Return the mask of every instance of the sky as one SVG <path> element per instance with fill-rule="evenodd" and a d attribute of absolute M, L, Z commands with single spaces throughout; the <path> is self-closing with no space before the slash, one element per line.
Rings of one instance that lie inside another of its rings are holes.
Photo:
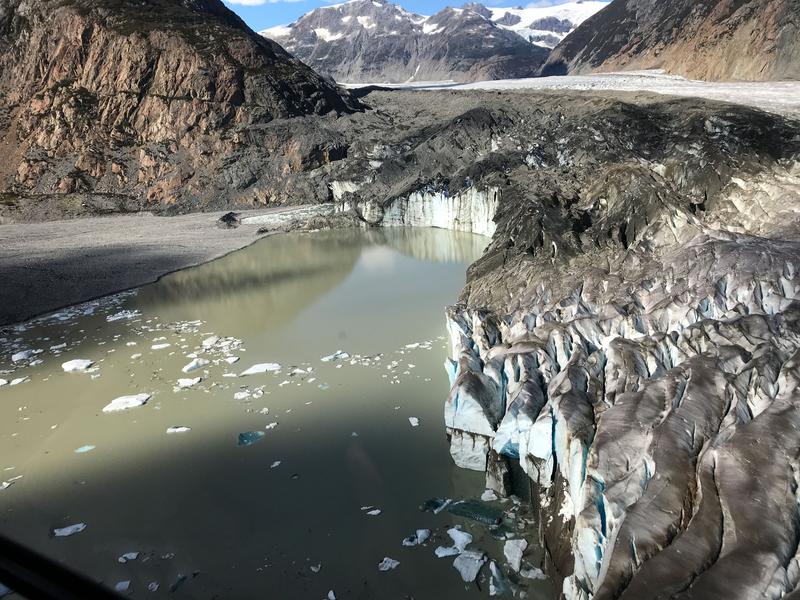
<path fill-rule="evenodd" d="M 288 24 L 304 14 L 318 7 L 342 1 L 343 0 L 332 0 L 328 3 L 324 0 L 224 0 L 227 6 L 233 10 L 253 29 L 257 31 L 277 25 Z M 429 15 L 437 12 L 447 6 L 460 6 L 470 0 L 393 0 L 393 2 L 412 12 Z M 545 6 L 564 3 L 568 0 L 541 0 L 525 2 L 518 0 L 490 0 L 481 3 L 491 6 Z"/>

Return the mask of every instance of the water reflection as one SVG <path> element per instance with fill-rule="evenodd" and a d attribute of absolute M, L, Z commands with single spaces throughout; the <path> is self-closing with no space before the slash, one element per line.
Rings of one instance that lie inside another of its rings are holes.
<path fill-rule="evenodd" d="M 24 330 L 2 332 L 0 377 L 30 377 L 28 383 L 0 388 L 0 481 L 22 476 L 0 494 L 0 531 L 109 584 L 130 580 L 133 596 L 150 598 L 324 598 L 331 589 L 340 598 L 419 598 L 486 597 L 475 585 L 465 589 L 451 561 L 438 561 L 432 553 L 456 518 L 419 512 L 418 505 L 431 496 L 461 497 L 481 493 L 482 476 L 453 468 L 442 429 L 442 402 L 447 389 L 443 311 L 463 286 L 466 266 L 477 257 L 486 241 L 461 232 L 385 230 L 343 231 L 275 236 L 205 266 L 173 274 L 110 307 L 102 305 L 92 314 L 71 313 L 62 320 L 44 320 Z M 153 394 L 147 405 L 124 413 L 104 415 L 101 408 L 118 396 L 142 392 Z M 423 526 L 436 532 L 426 547 L 402 548 L 401 540 Z M 64 374 L 60 363 L 81 357 L 95 361 L 97 372 Z M 274 361 L 284 365 L 280 373 L 238 377 L 250 365 Z M 51 528 L 86 522 L 86 530 L 67 538 L 51 538 Z M 476 544 L 497 556 L 499 546 L 485 531 L 476 530 Z M 43 350 L 30 359 L 10 364 L 11 347 Z M 177 378 L 201 376 L 202 381 L 190 389 L 175 390 Z M 240 433 L 265 432 L 256 444 L 239 447 Z M 180 370 L 195 356 L 210 363 L 188 375 Z M 386 556 L 400 561 L 400 567 L 386 574 L 376 566 Z M 319 359 L 340 348 L 355 358 L 325 362 Z M 135 317 L 108 322 L 107 316 L 122 309 Z M 139 551 L 141 558 L 122 564 L 117 557 Z M 166 434 L 174 426 L 190 427 L 184 434 Z M 380 508 L 379 515 L 367 515 L 365 506 Z"/>

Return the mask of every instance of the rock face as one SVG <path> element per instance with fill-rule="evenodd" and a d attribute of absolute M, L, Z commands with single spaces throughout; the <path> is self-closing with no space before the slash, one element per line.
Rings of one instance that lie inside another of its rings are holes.
<path fill-rule="evenodd" d="M 493 12 L 478 4 L 468 5 L 461 9 L 447 8 L 432 16 L 425 16 L 409 12 L 384 0 L 356 0 L 314 10 L 290 25 L 265 30 L 260 33 L 278 42 L 290 52 L 320 72 L 342 82 L 393 83 L 446 80 L 469 81 L 533 76 L 547 57 L 547 50 L 529 42 L 491 19 Z"/>
<path fill-rule="evenodd" d="M 100 210 L 133 210 L 181 204 L 197 208 L 219 205 L 252 191 L 259 179 L 259 162 L 266 171 L 265 160 L 254 157 L 255 151 L 291 153 L 284 142 L 258 131 L 267 123 L 299 115 L 348 112 L 357 106 L 333 86 L 275 44 L 253 33 L 218 0 L 147 0 L 136 4 L 111 0 L 69 0 L 55 4 L 41 0 L 0 0 L 0 194 L 5 206 L 22 203 L 58 207 L 94 201 Z M 321 160 L 326 149 L 317 149 Z"/>
<path fill-rule="evenodd" d="M 608 7 L 587 21 L 556 47 L 541 72 L 546 75 L 575 74 L 590 72 L 641 69 L 661 69 L 693 79 L 720 80 L 779 80 L 800 78 L 800 2 L 796 0 L 754 0 L 748 1 L 704 0 L 700 2 L 692 0 L 614 0 Z"/>
<path fill-rule="evenodd" d="M 403 132 L 404 142 L 364 148 L 364 164 L 338 187 L 339 206 L 374 224 L 392 225 L 403 212 L 406 224 L 421 221 L 459 228 L 492 211 L 495 233 L 486 254 L 470 268 L 461 301 L 447 311 L 452 360 L 447 365 L 453 385 L 445 406 L 445 421 L 456 465 L 486 472 L 488 488 L 530 497 L 541 518 L 528 542 L 545 547 L 547 572 L 561 583 L 565 598 L 762 598 L 798 592 L 798 470 L 800 466 L 800 277 L 800 122 L 755 111 L 708 102 L 553 95 L 493 96 L 493 103 L 440 92 L 425 104 L 437 106 L 433 124 Z M 510 483 L 521 468 L 528 477 L 524 485 Z M 394 110 L 383 104 L 384 119 Z"/>

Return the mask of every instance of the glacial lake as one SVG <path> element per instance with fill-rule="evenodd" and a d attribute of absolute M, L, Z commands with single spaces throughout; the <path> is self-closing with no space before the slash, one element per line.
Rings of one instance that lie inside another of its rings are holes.
<path fill-rule="evenodd" d="M 460 470 L 452 464 L 443 425 L 443 405 L 449 385 L 443 364 L 447 354 L 444 308 L 458 299 L 467 266 L 481 254 L 488 238 L 441 229 L 397 229 L 286 234 L 269 237 L 217 261 L 166 276 L 156 284 L 70 308 L 0 332 L 0 397 L 0 532 L 134 597 L 237 598 L 347 598 L 448 598 L 489 597 L 489 569 L 486 563 L 476 583 L 464 584 L 450 557 L 436 558 L 435 548 L 454 545 L 446 530 L 457 525 L 474 536 L 473 546 L 502 561 L 502 545 L 482 524 L 445 513 L 421 512 L 420 507 L 428 498 L 479 498 L 484 490 L 484 474 Z M 151 395 L 144 405 L 118 412 L 102 411 L 116 398 L 138 394 Z M 401 540 L 429 528 L 433 536 L 421 546 L 404 547 Z M 61 364 L 82 358 L 94 362 L 88 369 L 66 373 Z M 387 557 L 400 563 L 385 572 L 377 567 Z M 265 372 L 241 376 L 256 364 Z M 182 371 L 193 361 L 201 366 L 187 373 Z M 82 524 L 78 532 L 54 531 Z"/>

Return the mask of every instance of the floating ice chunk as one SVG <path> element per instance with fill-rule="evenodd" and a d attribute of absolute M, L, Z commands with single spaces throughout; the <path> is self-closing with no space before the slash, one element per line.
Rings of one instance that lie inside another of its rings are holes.
<path fill-rule="evenodd" d="M 377 516 L 381 514 L 381 509 L 376 508 L 366 512 L 367 515 L 373 516 Z"/>
<path fill-rule="evenodd" d="M 124 396 L 115 399 L 102 409 L 104 413 L 108 413 L 122 411 L 138 407 L 144 405 L 151 398 L 151 394 L 145 393 L 140 393 L 140 394 Z"/>
<path fill-rule="evenodd" d="M 520 539 L 515 540 L 510 540 L 506 541 L 503 551 L 506 559 L 508 562 L 511 569 L 515 572 L 519 572 L 523 554 L 528 545 L 526 540 Z"/>
<path fill-rule="evenodd" d="M 241 401 L 241 400 L 245 400 L 250 397 L 251 393 L 248 390 L 245 390 L 234 393 L 234 400 Z"/>
<path fill-rule="evenodd" d="M 489 563 L 491 575 L 489 589 L 490 596 L 499 596 L 508 593 L 510 590 L 509 582 L 496 562 L 494 560 Z"/>
<path fill-rule="evenodd" d="M 534 579 L 541 580 L 546 579 L 547 576 L 545 574 L 541 569 L 531 566 L 521 568 L 520 573 L 521 576 L 528 579 Z"/>
<path fill-rule="evenodd" d="M 274 461 L 270 466 L 270 469 L 273 469 L 278 467 L 279 465 L 280 467 L 281 462 L 280 460 L 276 460 L 278 461 Z"/>
<path fill-rule="evenodd" d="M 487 502 L 499 500 L 494 490 L 486 489 L 481 496 L 481 500 Z"/>
<path fill-rule="evenodd" d="M 210 336 L 201 342 L 202 347 L 207 349 L 212 347 L 216 345 L 221 339 L 217 336 Z"/>
<path fill-rule="evenodd" d="M 261 431 L 253 431 L 251 432 L 244 432 L 239 434 L 237 446 L 242 447 L 249 446 L 254 444 L 261 440 L 265 435 L 265 433 Z"/>
<path fill-rule="evenodd" d="M 159 350 L 167 348 L 171 346 L 171 344 L 169 343 L 158 343 L 160 344 L 155 344 L 151 345 L 151 350 Z"/>
<path fill-rule="evenodd" d="M 379 571 L 387 571 L 395 569 L 400 563 L 398 561 L 388 557 L 384 557 L 384 558 L 378 565 Z"/>
<path fill-rule="evenodd" d="M 416 417 L 412 417 L 414 416 L 408 418 L 408 419 L 412 427 L 417 427 L 419 424 L 419 419 Z"/>
<path fill-rule="evenodd" d="M 278 423 L 276 422 L 270 422 L 265 428 L 265 430 L 269 430 L 273 429 L 278 426 Z"/>
<path fill-rule="evenodd" d="M 330 355 L 322 357 L 320 360 L 323 362 L 329 362 L 338 360 L 342 359 L 346 359 L 350 358 L 350 354 L 340 349 Z"/>
<path fill-rule="evenodd" d="M 179 378 L 177 381 L 177 389 L 187 389 L 192 387 L 198 384 L 202 381 L 202 377 L 198 377 L 194 378 Z"/>
<path fill-rule="evenodd" d="M 166 429 L 166 434 L 174 434 L 187 433 L 191 431 L 191 428 L 187 426 L 173 426 Z"/>
<path fill-rule="evenodd" d="M 211 363 L 209 360 L 202 358 L 194 358 L 192 361 L 182 368 L 182 372 L 188 373 L 201 368 Z"/>
<path fill-rule="evenodd" d="M 131 581 L 129 580 L 125 580 L 127 581 L 121 581 L 116 584 L 114 588 L 115 592 L 125 592 L 129 590 L 130 588 Z"/>
<path fill-rule="evenodd" d="M 107 322 L 111 322 L 128 319 L 134 318 L 140 316 L 140 311 L 136 310 L 123 310 L 111 315 L 106 317 Z"/>
<path fill-rule="evenodd" d="M 472 535 L 455 527 L 448 530 L 448 534 L 453 541 L 454 545 L 451 548 L 440 546 L 436 548 L 435 555 L 439 558 L 458 555 L 464 551 L 467 545 L 469 545 L 473 540 Z"/>
<path fill-rule="evenodd" d="M 7 385 L 9 384 L 8 380 L 0 378 L 0 387 Z"/>
<path fill-rule="evenodd" d="M 131 359 L 135 360 L 141 358 L 143 354 L 139 353 L 135 353 L 131 355 Z"/>
<path fill-rule="evenodd" d="M 84 531 L 87 527 L 85 523 L 78 523 L 73 525 L 62 528 L 55 528 L 52 532 L 55 537 L 67 537 Z"/>
<path fill-rule="evenodd" d="M 415 534 L 406 538 L 402 541 L 402 545 L 406 547 L 411 547 L 423 544 L 430 538 L 431 532 L 429 529 L 418 529 Z"/>
<path fill-rule="evenodd" d="M 408 349 L 415 349 L 420 347 L 420 343 L 416 342 L 418 343 L 413 343 L 405 345 L 405 348 Z"/>
<path fill-rule="evenodd" d="M 469 583 L 475 581 L 480 570 L 487 560 L 485 552 L 477 550 L 465 550 L 454 560 L 453 565 L 459 572 L 464 582 Z"/>
<path fill-rule="evenodd" d="M 118 558 L 118 562 L 124 564 L 128 562 L 137 560 L 140 554 L 139 552 L 129 552 L 122 555 Z"/>
<path fill-rule="evenodd" d="M 28 350 L 21 351 L 13 354 L 11 358 L 12 362 L 16 363 L 22 361 L 27 360 L 37 353 L 33 350 L 28 349 Z"/>
<path fill-rule="evenodd" d="M 229 356 L 231 357 L 227 357 L 224 359 L 226 363 L 231 364 L 238 362 L 239 358 L 238 356 Z"/>
<path fill-rule="evenodd" d="M 318 564 L 310 566 L 310 570 L 314 573 L 319 573 L 321 569 L 321 563 Z"/>
<path fill-rule="evenodd" d="M 336 596 L 333 590 L 328 591 L 327 600 L 336 600 Z"/>
<path fill-rule="evenodd" d="M 239 375 L 245 376 L 264 373 L 267 372 L 277 372 L 281 370 L 281 365 L 277 363 L 261 363 L 252 366 L 244 371 Z"/>
<path fill-rule="evenodd" d="M 152 592 L 156 592 L 158 591 L 160 586 L 158 582 L 154 581 L 148 584 L 148 591 Z"/>
<path fill-rule="evenodd" d="M 54 345 L 50 346 L 50 350 L 54 352 L 57 352 L 61 350 L 66 348 L 67 344 L 65 343 L 60 343 L 62 344 Z"/>
<path fill-rule="evenodd" d="M 95 449 L 97 447 L 93 445 L 85 445 L 78 448 L 74 451 L 74 453 L 79 454 L 87 453 Z"/>
<path fill-rule="evenodd" d="M 62 369 L 66 372 L 70 373 L 77 372 L 83 372 L 90 368 L 94 363 L 92 360 L 86 359 L 75 359 L 62 363 Z"/>
<path fill-rule="evenodd" d="M 21 384 L 29 381 L 29 378 L 26 376 L 18 378 L 16 378 L 11 380 L 10 385 L 13 386 Z"/>

